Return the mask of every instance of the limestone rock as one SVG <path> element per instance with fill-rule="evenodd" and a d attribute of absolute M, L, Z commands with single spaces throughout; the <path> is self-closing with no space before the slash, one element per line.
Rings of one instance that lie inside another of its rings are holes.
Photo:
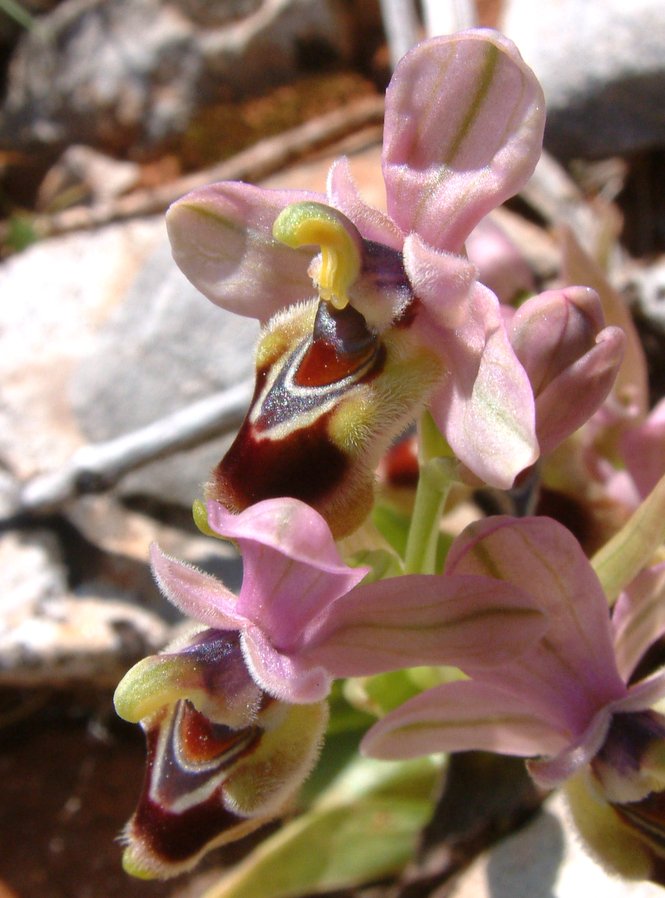
<path fill-rule="evenodd" d="M 628 4 L 620 0 L 560 0 L 536 4 L 528 0 L 507 0 L 499 27 L 515 41 L 526 61 L 534 70 L 543 85 L 548 109 L 545 146 L 562 160 L 574 157 L 597 158 L 665 145 L 665 116 L 662 99 L 665 92 L 665 6 L 658 0 L 636 0 Z"/>
<path fill-rule="evenodd" d="M 306 65 L 323 60 L 348 60 L 354 51 L 357 20 L 368 17 L 335 0 L 229 0 L 214 4 L 192 0 L 65 0 L 21 39 L 10 65 L 6 98 L 0 119 L 0 145 L 55 151 L 68 143 L 83 143 L 117 153 L 131 151 L 136 155 L 153 150 L 174 135 L 181 134 L 200 106 L 215 99 L 249 94 L 290 79 Z"/>
<path fill-rule="evenodd" d="M 0 455 L 10 475 L 20 482 L 62 466 L 80 446 L 121 436 L 253 374 L 253 347 L 258 327 L 254 321 L 233 316 L 213 306 L 194 289 L 174 265 L 161 218 L 108 226 L 95 232 L 56 238 L 40 243 L 0 267 L 0 290 L 5 300 L 0 311 Z M 223 439 L 207 447 L 179 453 L 176 457 L 141 469 L 127 480 L 125 487 L 131 494 L 150 495 L 167 504 L 183 504 L 189 507 L 224 450 Z"/>
<path fill-rule="evenodd" d="M 162 219 L 109 226 L 93 233 L 75 234 L 39 243 L 19 255 L 6 260 L 0 267 L 0 292 L 4 300 L 0 307 L 0 457 L 5 467 L 17 481 L 23 481 L 63 463 L 88 439 L 73 411 L 69 396 L 71 379 L 82 360 L 96 354 L 98 333 L 122 299 L 147 253 L 165 235 Z"/>
<path fill-rule="evenodd" d="M 462 874 L 453 889 L 448 882 L 441 891 L 432 893 L 432 898 L 486 898 L 581 898 L 588 895 L 601 895 L 605 898 L 660 898 L 663 889 L 651 882 L 628 882 L 608 874 L 584 851 L 579 838 L 569 821 L 567 809 L 561 795 L 554 795 L 528 825 L 481 856 Z"/>
<path fill-rule="evenodd" d="M 128 666 L 143 655 L 158 650 L 168 638 L 169 628 L 158 616 L 125 600 L 105 598 L 93 595 L 75 596 L 70 593 L 63 559 L 56 535 L 46 529 L 24 532 L 7 532 L 0 537 L 0 589 L 3 599 L 0 615 L 0 685 L 10 686 L 59 685 L 81 682 L 112 685 Z"/>

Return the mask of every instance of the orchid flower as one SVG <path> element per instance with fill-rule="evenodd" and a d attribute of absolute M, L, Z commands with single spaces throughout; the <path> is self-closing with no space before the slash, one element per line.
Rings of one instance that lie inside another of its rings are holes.
<path fill-rule="evenodd" d="M 634 672 L 649 646 L 665 632 L 665 565 L 645 570 L 622 592 L 611 621 L 607 601 L 595 572 L 571 533 L 552 519 L 495 517 L 473 524 L 456 540 L 446 562 L 446 575 L 485 576 L 488 595 L 501 583 L 529 593 L 550 622 L 543 637 L 519 657 L 490 673 L 465 669 L 470 678 L 438 686 L 417 695 L 379 721 L 364 738 L 364 752 L 380 758 L 404 758 L 431 752 L 478 749 L 526 757 L 529 771 L 539 785 L 549 788 L 566 783 L 576 821 L 593 849 L 611 866 L 627 876 L 656 877 L 662 861 L 662 835 L 665 829 L 665 718 L 653 708 L 665 695 L 665 670 L 641 680 Z"/>
<path fill-rule="evenodd" d="M 363 583 L 370 569 L 348 567 L 341 559 L 325 520 L 305 503 L 289 498 L 263 501 L 236 515 L 215 502 L 208 503 L 208 525 L 214 533 L 236 542 L 243 556 L 243 581 L 237 597 L 218 580 L 153 548 L 152 569 L 163 592 L 181 611 L 203 624 L 193 635 L 134 666 L 117 687 L 115 701 L 119 716 L 142 725 L 146 733 L 149 759 L 146 781 L 138 809 L 127 827 L 125 865 L 129 871 L 142 876 L 167 876 L 192 866 L 208 848 L 237 837 L 280 812 L 308 774 L 316 758 L 326 718 L 324 701 L 334 678 L 364 675 L 421 664 L 452 664 L 472 668 L 503 664 L 541 635 L 545 618 L 522 593 L 508 585 L 487 596 L 483 579 L 473 576 L 403 576 Z"/>
<path fill-rule="evenodd" d="M 436 423 L 459 459 L 485 482 L 504 489 L 538 456 L 533 390 L 511 345 L 496 296 L 478 281 L 476 269 L 465 257 L 463 243 L 476 224 L 492 209 L 517 192 L 528 179 L 540 154 L 544 121 L 542 88 L 511 42 L 495 31 L 478 29 L 423 41 L 399 62 L 387 91 L 382 162 L 388 214 L 365 205 L 353 183 L 347 159 L 336 160 L 329 174 L 327 194 L 269 189 L 227 181 L 193 191 L 172 206 L 166 219 L 175 260 L 194 285 L 223 309 L 258 318 L 265 327 L 257 349 L 257 387 L 250 412 L 233 446 L 213 474 L 207 495 L 238 511 L 261 499 L 289 495 L 307 501 L 323 513 L 337 537 L 353 531 L 371 506 L 373 469 L 389 441 L 412 422 L 427 401 Z"/>
<path fill-rule="evenodd" d="M 663 409 L 649 412 L 649 394 L 647 362 L 643 346 L 624 297 L 609 281 L 602 267 L 585 252 L 569 230 L 564 228 L 560 232 L 563 278 L 568 282 L 592 285 L 602 305 L 602 318 L 612 327 L 598 333 L 597 340 L 605 342 L 606 334 L 618 326 L 623 333 L 623 356 L 607 398 L 571 437 L 544 458 L 539 468 L 544 509 L 569 523 L 589 554 L 599 549 L 619 530 L 665 472 L 665 441 L 658 447 L 659 418 L 663 420 Z M 574 388 L 577 396 L 585 403 L 588 390 Z M 519 356 L 523 360 L 520 349 L 516 347 Z"/>

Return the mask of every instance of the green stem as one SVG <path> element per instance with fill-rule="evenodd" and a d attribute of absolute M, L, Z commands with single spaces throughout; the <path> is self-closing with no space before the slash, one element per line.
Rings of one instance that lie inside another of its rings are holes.
<path fill-rule="evenodd" d="M 405 573 L 436 573 L 436 560 L 440 520 L 453 479 L 454 461 L 446 458 L 432 458 L 421 466 L 411 523 L 408 535 L 404 563 Z"/>
<path fill-rule="evenodd" d="M 35 24 L 35 19 L 23 5 L 15 0 L 0 0 L 0 12 L 4 13 L 21 26 L 28 30 L 32 29 Z"/>

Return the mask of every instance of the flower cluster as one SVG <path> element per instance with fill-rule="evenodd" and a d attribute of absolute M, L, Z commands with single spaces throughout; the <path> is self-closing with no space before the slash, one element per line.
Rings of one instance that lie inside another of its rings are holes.
<path fill-rule="evenodd" d="M 417 574 L 363 583 L 369 568 L 344 565 L 322 516 L 299 500 L 286 499 L 259 502 L 240 514 L 232 514 L 215 501 L 208 504 L 208 524 L 218 536 L 235 540 L 242 552 L 244 571 L 241 589 L 237 597 L 215 578 L 153 549 L 151 565 L 160 588 L 179 609 L 204 625 L 160 654 L 140 661 L 121 682 L 114 697 L 119 715 L 133 722 L 143 722 L 149 748 L 148 774 L 139 806 L 127 829 L 126 868 L 138 875 L 174 874 L 192 865 L 211 846 L 237 838 L 278 812 L 313 767 L 327 718 L 325 703 L 333 678 L 357 676 L 421 664 L 453 664 L 474 669 L 504 663 L 527 647 L 543 629 L 542 615 L 518 592 L 506 587 L 485 594 L 482 578 L 464 575 L 443 578 Z M 408 626 L 404 626 L 405 595 L 410 595 Z"/>
<path fill-rule="evenodd" d="M 334 681 L 425 667 L 456 670 L 453 679 L 414 696 L 382 718 L 364 736 L 363 751 L 386 758 L 477 748 L 525 757 L 534 780 L 550 788 L 565 782 L 582 829 L 601 855 L 615 829 L 630 847 L 607 861 L 628 876 L 655 876 L 664 789 L 665 721 L 655 707 L 665 695 L 665 675 L 644 676 L 639 663 L 665 627 L 665 569 L 631 542 L 630 582 L 613 583 L 614 615 L 597 575 L 570 531 L 547 517 L 488 517 L 470 525 L 452 541 L 441 536 L 441 516 L 453 482 L 465 497 L 477 486 L 507 491 L 537 479 L 538 460 L 564 448 L 580 427 L 608 408 L 626 340 L 620 327 L 606 326 L 599 295 L 587 286 L 556 287 L 509 306 L 480 280 L 490 211 L 520 190 L 530 176 L 540 153 L 544 121 L 543 91 L 510 40 L 482 28 L 422 42 L 401 60 L 387 89 L 382 165 L 386 194 L 385 213 L 362 201 L 345 158 L 332 164 L 326 195 L 225 182 L 194 191 L 170 207 L 167 223 L 175 260 L 191 281 L 216 305 L 261 321 L 253 401 L 233 443 L 214 470 L 194 514 L 208 536 L 233 542 L 243 559 L 243 582 L 236 596 L 220 580 L 152 548 L 152 569 L 163 594 L 197 626 L 161 653 L 138 662 L 117 687 L 117 713 L 145 730 L 149 760 L 138 808 L 125 829 L 125 867 L 134 875 L 166 877 L 188 869 L 210 848 L 241 836 L 287 810 L 316 762 L 328 722 L 328 698 Z M 419 482 L 407 518 L 381 514 L 374 481 L 378 464 L 394 440 L 418 424 Z M 660 472 L 663 418 L 659 409 L 626 437 L 627 460 L 643 458 L 633 476 L 645 493 Z M 529 287 L 522 269 L 506 283 Z"/>

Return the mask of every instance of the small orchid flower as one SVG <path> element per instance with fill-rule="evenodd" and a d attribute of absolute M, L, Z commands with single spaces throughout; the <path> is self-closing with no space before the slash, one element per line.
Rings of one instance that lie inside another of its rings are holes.
<path fill-rule="evenodd" d="M 648 648 L 665 630 L 665 565 L 643 571 L 621 595 L 612 621 L 600 582 L 572 534 L 552 519 L 495 517 L 469 526 L 455 542 L 446 562 L 447 575 L 485 575 L 488 594 L 500 583 L 526 591 L 548 618 L 549 626 L 542 638 L 519 657 L 490 673 L 465 669 L 471 678 L 438 686 L 421 693 L 379 721 L 364 738 L 363 751 L 380 758 L 404 758 L 431 752 L 477 749 L 527 757 L 529 770 L 536 783 L 548 788 L 567 782 L 575 815 L 592 848 L 625 875 L 656 876 L 665 828 L 665 718 L 653 708 L 665 695 L 665 671 L 633 683 L 635 668 Z M 620 851 L 612 837 L 629 848 Z"/>
<path fill-rule="evenodd" d="M 357 192 L 346 159 L 339 159 L 330 170 L 327 196 L 304 192 L 262 189 L 241 183 L 225 182 L 194 191 L 170 207 L 167 223 L 175 260 L 193 283 L 214 302 L 231 311 L 258 318 L 265 327 L 257 351 L 257 387 L 250 412 L 233 446 L 214 472 L 207 495 L 238 511 L 261 499 L 289 495 L 307 501 L 323 513 L 337 537 L 353 531 L 371 505 L 373 469 L 390 440 L 415 419 L 425 402 L 456 456 L 486 483 L 505 489 L 537 456 L 534 398 L 529 380 L 510 343 L 496 296 L 478 281 L 476 269 L 464 256 L 464 241 L 486 213 L 517 192 L 530 176 L 540 153 L 544 123 L 544 99 L 538 82 L 510 41 L 496 32 L 480 29 L 427 40 L 408 53 L 397 67 L 386 94 L 383 169 L 387 200 L 387 215 L 366 205 Z"/>
<path fill-rule="evenodd" d="M 486 595 L 483 577 L 409 575 L 362 583 L 369 569 L 349 567 L 342 562 L 324 518 L 297 499 L 262 501 L 236 516 L 214 501 L 208 504 L 208 524 L 214 532 L 237 543 L 243 555 L 243 582 L 237 597 L 215 578 L 153 549 L 152 568 L 163 593 L 182 611 L 202 623 L 204 628 L 158 655 L 144 659 L 128 672 L 115 693 L 116 708 L 122 718 L 143 724 L 148 744 L 148 774 L 138 809 L 126 829 L 126 868 L 140 876 L 167 876 L 188 868 L 210 847 L 237 837 L 281 811 L 308 774 L 316 757 L 326 719 L 325 703 L 333 678 L 371 674 L 407 666 L 447 663 L 475 668 L 504 663 L 541 635 L 545 619 L 519 591 L 508 585 Z"/>
<path fill-rule="evenodd" d="M 120 683 L 115 695 L 116 710 L 125 720 L 142 725 L 146 738 L 147 758 L 144 782 L 136 810 L 121 834 L 125 847 L 122 864 L 128 873 L 144 879 L 172 877 L 192 868 L 211 848 L 239 839 L 285 811 L 316 762 L 328 719 L 326 702 L 292 705 L 277 701 L 263 692 L 249 676 L 241 651 L 237 632 L 204 629 L 135 666 Z"/>

